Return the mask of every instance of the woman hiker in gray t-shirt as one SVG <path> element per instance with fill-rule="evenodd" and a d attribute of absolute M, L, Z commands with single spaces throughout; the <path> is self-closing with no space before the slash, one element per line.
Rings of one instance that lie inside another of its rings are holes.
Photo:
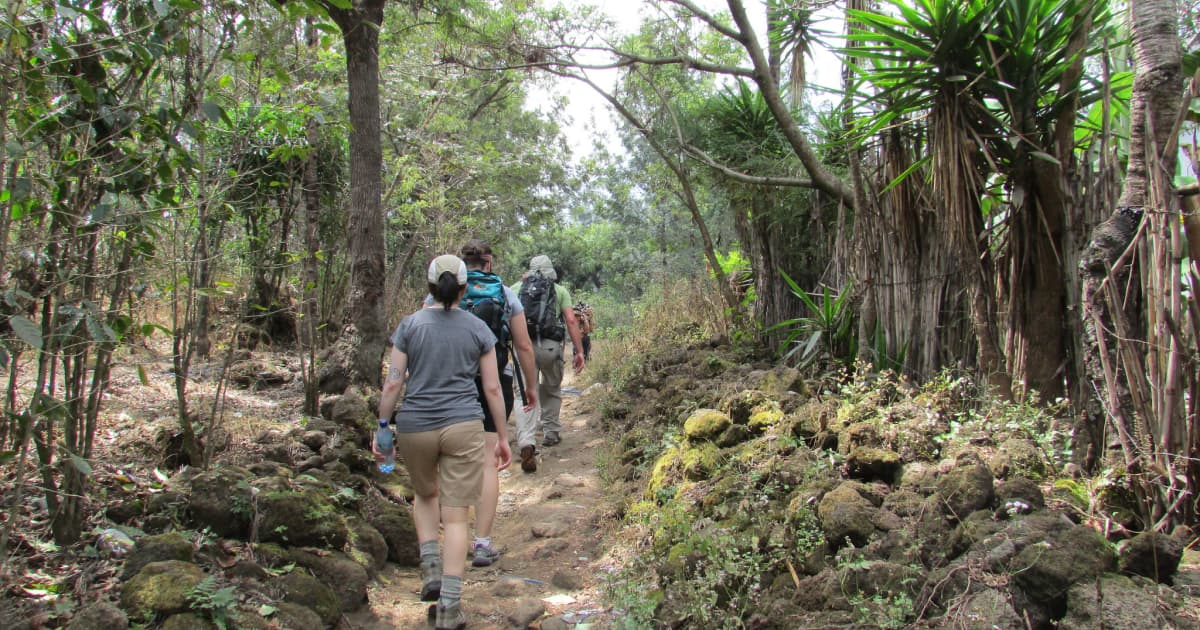
<path fill-rule="evenodd" d="M 504 418 L 504 407 L 495 358 L 495 336 L 480 319 L 458 307 L 468 279 L 465 263 L 454 255 L 442 255 L 432 260 L 426 276 L 434 303 L 404 318 L 391 337 L 390 364 L 380 400 L 380 421 L 385 425 L 394 412 L 397 454 L 404 458 L 415 495 L 413 514 L 421 551 L 422 601 L 437 601 L 435 627 L 439 630 L 459 629 L 467 625 L 460 605 L 468 542 L 468 511 L 480 497 L 485 441 L 475 380 L 479 373 L 492 417 Z M 505 423 L 497 423 L 496 465 L 501 471 L 512 463 Z M 444 536 L 445 554 L 439 550 L 438 535 L 439 522 Z M 396 409 L 402 390 L 405 396 Z"/>

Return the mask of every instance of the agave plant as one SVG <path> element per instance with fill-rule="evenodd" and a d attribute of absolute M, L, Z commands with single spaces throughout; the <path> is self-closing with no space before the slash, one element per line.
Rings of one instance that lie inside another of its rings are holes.
<path fill-rule="evenodd" d="M 768 329 L 788 331 L 779 347 L 785 361 L 792 361 L 801 366 L 811 365 L 819 358 L 825 357 L 848 364 L 854 360 L 857 348 L 857 339 L 854 333 L 854 316 L 850 305 L 852 292 L 849 284 L 836 293 L 828 286 L 823 285 L 819 293 L 811 294 L 798 285 L 787 273 L 780 270 L 781 275 L 789 286 L 791 293 L 804 304 L 808 315 L 781 321 Z"/>

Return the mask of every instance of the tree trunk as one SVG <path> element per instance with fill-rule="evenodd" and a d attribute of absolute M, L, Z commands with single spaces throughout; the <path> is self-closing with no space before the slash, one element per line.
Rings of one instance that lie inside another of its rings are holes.
<path fill-rule="evenodd" d="M 1180 440 L 1187 429 L 1177 424 L 1182 416 L 1181 369 L 1178 329 L 1183 317 L 1179 284 L 1180 218 L 1169 180 L 1175 169 L 1176 154 L 1172 140 L 1181 101 L 1182 70 L 1176 8 L 1172 0 L 1145 0 L 1130 4 L 1135 73 L 1131 106 L 1130 152 L 1123 192 L 1111 217 L 1096 228 L 1081 265 L 1088 376 L 1103 402 L 1106 425 L 1086 428 L 1099 436 L 1110 426 L 1114 431 L 1129 474 L 1147 473 L 1134 489 L 1142 499 L 1143 526 L 1156 527 L 1182 520 L 1178 517 L 1188 511 L 1178 493 L 1196 492 L 1194 478 L 1179 488 L 1175 472 L 1186 447 Z"/>
<path fill-rule="evenodd" d="M 382 160 L 378 62 L 379 29 L 382 23 L 384 0 L 360 0 L 353 9 L 330 8 L 330 14 L 342 30 L 347 57 L 348 96 L 350 124 L 350 202 L 347 231 L 351 273 L 347 316 L 357 333 L 350 336 L 354 349 L 350 365 L 346 366 L 350 383 L 380 387 L 382 358 L 387 346 L 386 318 L 384 312 L 385 284 L 381 170 Z"/>

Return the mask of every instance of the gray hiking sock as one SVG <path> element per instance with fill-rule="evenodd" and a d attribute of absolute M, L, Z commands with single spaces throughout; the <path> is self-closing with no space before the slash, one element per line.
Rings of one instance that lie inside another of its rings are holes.
<path fill-rule="evenodd" d="M 442 579 L 442 585 L 440 594 L 439 605 L 444 607 L 453 605 L 459 603 L 462 593 L 463 577 L 459 576 L 444 575 Z"/>
<path fill-rule="evenodd" d="M 441 558 L 441 553 L 439 544 L 437 540 L 422 542 L 420 545 L 420 558 L 423 563 L 440 564 Z"/>

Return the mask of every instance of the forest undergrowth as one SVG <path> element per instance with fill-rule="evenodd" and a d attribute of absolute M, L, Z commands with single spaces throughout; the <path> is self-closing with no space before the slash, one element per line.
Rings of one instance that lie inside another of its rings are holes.
<path fill-rule="evenodd" d="M 923 384 L 860 365 L 794 368 L 744 332 L 728 328 L 720 306 L 698 287 L 682 284 L 636 302 L 632 319 L 609 318 L 601 301 L 595 355 L 576 385 L 587 392 L 578 402 L 608 435 L 595 457 L 607 499 L 594 505 L 610 571 L 600 578 L 606 614 L 587 621 L 591 628 L 998 628 L 1193 627 L 1200 622 L 1200 566 L 1194 533 L 1186 528 L 1162 534 L 1147 531 L 1123 471 L 1115 464 L 1086 476 L 1072 462 L 1069 407 L 1065 401 L 997 400 L 967 374 L 945 372 Z M 260 427 L 295 423 L 299 360 L 282 352 L 268 361 L 246 352 L 224 377 L 241 384 L 226 389 L 218 463 L 213 473 L 182 474 L 166 465 L 173 408 L 168 356 L 151 346 L 128 347 L 114 378 L 91 476 L 85 541 L 64 549 L 52 544 L 45 504 L 32 486 L 4 518 L 13 540 L 5 564 L 0 625 L 6 628 L 79 628 L 96 603 L 125 597 L 141 537 L 158 541 L 154 552 L 202 558 L 233 576 L 250 550 L 262 579 L 292 580 L 298 562 L 318 576 L 339 550 L 310 550 L 344 544 L 347 566 L 362 562 L 372 574 L 386 561 L 403 562 L 403 538 L 374 517 L 400 514 L 377 507 L 405 490 L 337 471 L 369 466 L 353 441 L 335 451 L 338 421 L 303 418 L 292 443 Z M 181 614 L 131 618 L 128 627 L 158 628 L 177 616 L 206 627 L 341 627 L 338 615 L 322 617 L 245 589 L 249 578 L 221 577 L 191 584 Z M 196 525 L 198 483 L 207 478 L 230 501 L 208 526 Z M 347 513 L 344 532 L 287 527 L 286 514 L 315 515 L 317 524 Z M 220 368 L 199 366 L 193 389 L 198 401 L 216 394 Z M 262 530 L 218 529 L 251 513 L 277 524 Z M 275 516 L 266 504 L 290 493 L 309 502 Z M 13 465 L 3 466 L 4 504 L 13 505 Z M 360 539 L 365 519 L 385 534 L 373 547 Z M 277 545 L 298 545 L 309 540 L 291 560 Z M 283 478 L 280 461 L 297 469 Z M 183 531 L 183 541 L 162 538 Z"/>

